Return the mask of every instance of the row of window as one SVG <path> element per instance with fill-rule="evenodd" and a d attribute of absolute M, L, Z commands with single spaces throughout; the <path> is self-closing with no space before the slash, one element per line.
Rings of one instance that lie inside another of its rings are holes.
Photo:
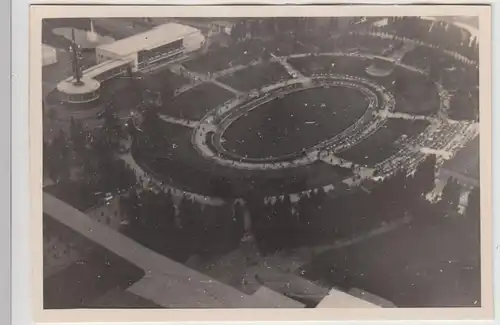
<path fill-rule="evenodd" d="M 154 58 L 147 61 L 138 62 L 138 70 L 140 70 L 147 67 L 148 66 L 153 64 L 157 64 L 164 61 L 173 60 L 181 56 L 182 56 L 183 52 L 179 52 L 175 51 L 174 52 L 168 53 Z"/>
<path fill-rule="evenodd" d="M 99 96 L 99 91 L 95 91 L 93 92 L 82 94 L 66 94 L 62 96 L 65 96 L 66 101 L 78 103 L 76 102 L 89 102 L 98 98 Z"/>
<path fill-rule="evenodd" d="M 175 41 L 155 48 L 150 50 L 143 50 L 138 52 L 137 54 L 138 62 L 153 60 L 156 58 L 160 57 L 170 52 L 176 51 L 181 49 L 183 45 L 183 40 L 181 39 L 176 41 Z"/>
<path fill-rule="evenodd" d="M 119 75 L 122 75 L 127 73 L 130 68 L 130 66 L 127 62 L 122 65 L 109 70 L 105 71 L 94 78 L 97 80 L 101 82 L 110 79 Z"/>

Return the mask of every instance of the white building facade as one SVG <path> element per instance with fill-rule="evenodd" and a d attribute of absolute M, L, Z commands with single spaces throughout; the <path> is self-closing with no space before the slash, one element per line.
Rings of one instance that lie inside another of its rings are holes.
<path fill-rule="evenodd" d="M 130 61 L 133 71 L 141 70 L 153 64 L 173 60 L 178 57 L 201 48 L 205 42 L 205 38 L 199 30 L 190 26 L 173 23 L 170 23 L 158 26 L 146 32 L 123 39 L 110 44 L 99 45 L 96 49 L 96 58 L 98 63 L 115 59 Z"/>

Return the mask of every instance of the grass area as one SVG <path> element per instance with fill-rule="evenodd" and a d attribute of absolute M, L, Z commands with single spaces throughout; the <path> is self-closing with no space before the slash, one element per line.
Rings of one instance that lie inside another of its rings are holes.
<path fill-rule="evenodd" d="M 402 68 L 395 68 L 394 75 L 395 82 L 393 92 L 395 97 L 396 103 L 395 111 L 405 113 L 421 115 L 431 115 L 437 112 L 440 105 L 440 98 L 435 84 L 424 75 L 406 70 Z"/>
<path fill-rule="evenodd" d="M 187 77 L 182 76 L 175 73 L 171 71 L 167 68 L 162 69 L 153 71 L 144 76 L 144 82 L 147 87 L 151 89 L 162 91 L 167 91 L 171 93 L 175 90 L 181 87 L 182 85 L 189 84 L 191 80 Z"/>
<path fill-rule="evenodd" d="M 299 152 L 334 136 L 347 128 L 362 116 L 368 107 L 368 103 L 363 94 L 354 88 L 338 87 L 323 88 L 316 88 L 298 91 L 281 98 L 277 98 L 245 114 L 231 124 L 223 135 L 225 141 L 223 145 L 228 150 L 239 155 L 254 158 L 276 157 Z"/>
<path fill-rule="evenodd" d="M 202 73 L 214 72 L 226 69 L 232 66 L 247 64 L 259 58 L 262 52 L 264 45 L 263 41 L 255 38 L 244 42 L 233 44 L 229 47 L 214 46 L 205 54 L 199 56 L 183 64 L 189 70 Z"/>
<path fill-rule="evenodd" d="M 238 71 L 233 74 L 220 78 L 218 80 L 229 85 L 234 88 L 243 91 L 248 91 L 259 88 L 266 85 L 273 84 L 281 80 L 289 79 L 290 77 L 284 67 L 280 63 L 274 62 L 272 63 L 264 63 L 246 68 Z"/>
<path fill-rule="evenodd" d="M 210 110 L 222 104 L 229 99 L 234 97 L 233 93 L 212 83 L 203 83 L 173 98 L 171 101 L 164 103 L 162 113 L 175 117 L 184 118 L 194 120 L 199 120 Z"/>
<path fill-rule="evenodd" d="M 346 289 L 359 288 L 391 301 L 399 307 L 480 307 L 479 219 L 460 217 L 428 219 L 424 222 L 418 222 L 403 226 L 395 231 L 343 248 L 332 250 L 315 257 L 312 263 L 303 268 L 304 276 L 310 279 L 331 286 L 336 286 Z"/>
<path fill-rule="evenodd" d="M 335 73 L 348 74 L 356 76 L 366 76 L 365 69 L 371 64 L 370 60 L 360 58 L 345 56 L 307 56 L 309 57 L 293 58 L 289 59 L 288 62 L 302 73 L 309 76 L 309 75 L 321 73 Z"/>
<path fill-rule="evenodd" d="M 432 60 L 436 59 L 438 55 L 440 55 L 439 51 L 428 47 L 422 46 L 416 46 L 413 50 L 406 53 L 402 60 L 402 63 L 419 68 L 420 69 L 425 70 L 429 68 L 429 64 Z"/>

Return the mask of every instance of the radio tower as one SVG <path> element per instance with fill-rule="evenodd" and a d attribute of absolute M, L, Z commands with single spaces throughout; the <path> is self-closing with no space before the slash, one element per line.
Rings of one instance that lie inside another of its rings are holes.
<path fill-rule="evenodd" d="M 82 76 L 82 74 L 79 60 L 82 59 L 81 54 L 79 50 L 79 46 L 76 44 L 75 37 L 75 31 L 76 30 L 72 29 L 72 41 L 70 47 L 71 50 L 73 54 L 73 58 L 72 62 L 73 66 L 74 80 L 75 80 L 74 84 L 80 86 L 84 84 L 81 80 Z"/>

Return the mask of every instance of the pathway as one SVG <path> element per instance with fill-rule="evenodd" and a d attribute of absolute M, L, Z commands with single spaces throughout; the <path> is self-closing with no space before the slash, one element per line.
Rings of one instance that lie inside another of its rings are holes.
<path fill-rule="evenodd" d="M 273 54 L 271 54 L 272 58 L 282 65 L 290 76 L 294 79 L 300 78 L 305 80 L 309 79 L 304 76 L 301 72 L 296 69 L 288 62 L 286 57 L 279 57 Z"/>
<path fill-rule="evenodd" d="M 210 82 L 219 86 L 231 92 L 238 97 L 242 95 L 244 94 L 242 92 L 237 90 L 226 84 L 214 79 L 213 78 Z"/>
<path fill-rule="evenodd" d="M 432 117 L 421 115 L 417 115 L 405 113 L 397 112 L 377 111 L 375 114 L 382 117 L 387 118 L 403 119 L 408 120 L 425 120 L 431 122 L 436 122 L 439 120 L 437 119 Z"/>
<path fill-rule="evenodd" d="M 216 79 L 224 76 L 229 75 L 253 65 L 259 64 L 261 61 L 256 61 L 246 65 L 238 65 L 224 70 L 218 71 L 212 74 L 204 74 L 192 71 L 187 69 L 180 64 L 175 64 L 169 66 L 170 71 L 176 74 L 189 77 L 193 82 L 189 85 L 185 85 L 179 89 L 176 93 L 177 95 L 190 89 L 204 82 L 210 82 L 219 86 L 231 92 L 237 96 L 241 96 L 243 93 L 235 89 L 228 85 L 217 80 Z"/>
<path fill-rule="evenodd" d="M 441 157 L 447 160 L 451 158 L 453 156 L 452 152 L 446 150 L 430 148 L 426 147 L 422 147 L 418 148 L 419 151 L 426 154 L 433 154 L 439 157 Z"/>
<path fill-rule="evenodd" d="M 338 166 L 343 168 L 354 169 L 360 169 L 365 168 L 360 165 L 354 163 L 350 161 L 340 158 L 330 151 L 326 150 L 327 151 L 323 151 L 318 155 L 318 159 L 325 163 L 326 163 L 333 166 Z"/>
<path fill-rule="evenodd" d="M 198 121 L 189 120 L 189 119 L 178 118 L 162 114 L 158 114 L 159 118 L 168 123 L 170 123 L 184 126 L 190 128 L 194 128 L 198 126 Z"/>

